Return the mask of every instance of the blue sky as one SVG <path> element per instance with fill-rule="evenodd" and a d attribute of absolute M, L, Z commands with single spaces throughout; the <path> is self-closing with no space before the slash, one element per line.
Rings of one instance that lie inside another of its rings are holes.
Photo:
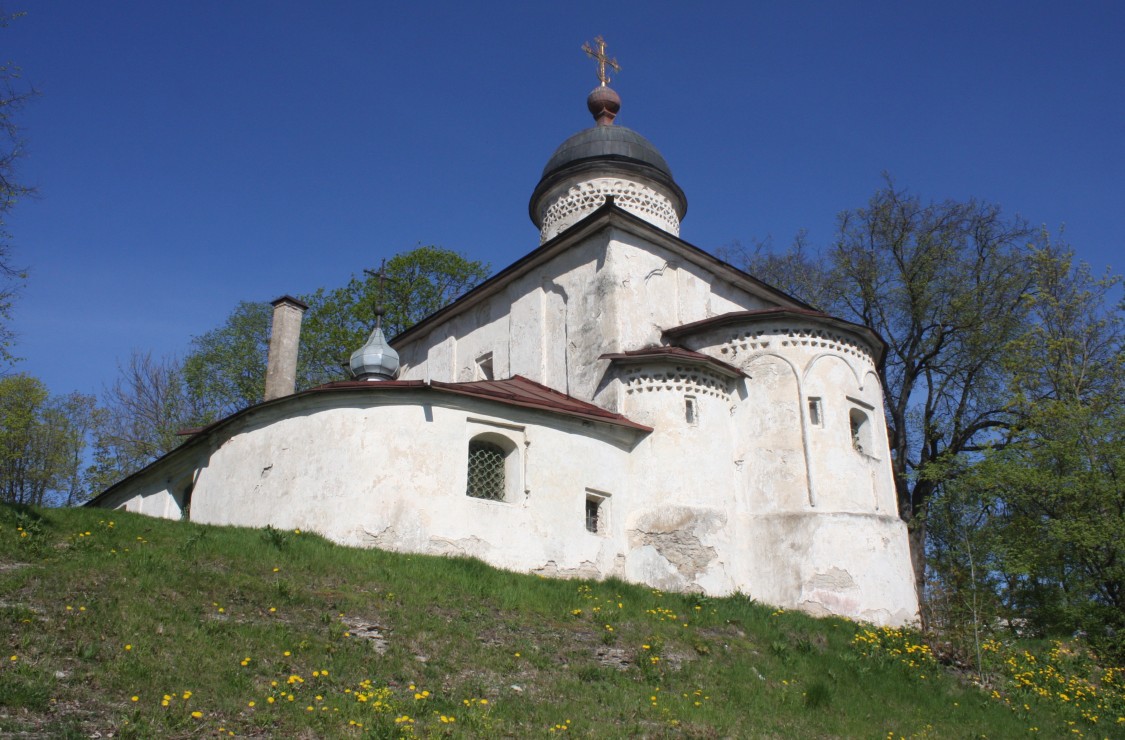
<path fill-rule="evenodd" d="M 19 204 L 8 220 L 18 263 L 30 268 L 30 279 L 15 309 L 21 369 L 45 380 L 53 392 L 99 392 L 134 349 L 182 356 L 192 337 L 219 325 L 239 300 L 264 300 L 344 283 L 351 274 L 420 243 L 452 248 L 501 268 L 538 245 L 526 204 L 546 159 L 566 137 L 591 123 L 583 101 L 597 81 L 579 46 L 601 33 L 623 68 L 612 84 L 624 101 L 618 122 L 645 135 L 662 151 L 690 202 L 681 236 L 706 250 L 768 238 L 784 247 L 802 227 L 816 246 L 831 241 L 837 212 L 863 205 L 888 174 L 927 200 L 980 198 L 1056 231 L 1061 226 L 1080 256 L 1099 268 L 1125 266 L 1125 2 L 496 3 L 43 1 L 25 0 L 27 15 L 0 33 L 0 57 L 17 62 L 42 94 L 20 116 L 29 146 L 19 174 L 41 194 Z"/>

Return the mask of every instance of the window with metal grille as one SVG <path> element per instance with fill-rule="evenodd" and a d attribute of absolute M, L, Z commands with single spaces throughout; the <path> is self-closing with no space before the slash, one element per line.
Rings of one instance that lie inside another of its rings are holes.
<path fill-rule="evenodd" d="M 505 451 L 499 445 L 485 441 L 473 440 L 469 442 L 468 463 L 467 496 L 496 501 L 503 501 L 505 497 Z"/>

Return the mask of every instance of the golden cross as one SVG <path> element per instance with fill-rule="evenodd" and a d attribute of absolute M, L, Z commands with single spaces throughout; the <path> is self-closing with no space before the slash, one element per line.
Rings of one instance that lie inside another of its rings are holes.
<path fill-rule="evenodd" d="M 621 69 L 616 59 L 610 59 L 605 52 L 606 43 L 601 36 L 597 36 L 594 40 L 598 48 L 596 53 L 588 42 L 584 43 L 582 50 L 589 56 L 598 61 L 598 77 L 602 86 L 605 86 L 611 81 L 606 72 L 606 66 L 611 67 L 614 71 L 619 73 Z"/>

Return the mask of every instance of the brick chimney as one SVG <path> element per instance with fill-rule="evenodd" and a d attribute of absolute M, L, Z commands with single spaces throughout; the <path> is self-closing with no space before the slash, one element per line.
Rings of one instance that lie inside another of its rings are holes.
<path fill-rule="evenodd" d="M 309 308 L 306 304 L 290 296 L 286 295 L 271 302 L 274 308 L 269 345 L 264 397 L 266 401 L 295 393 L 296 374 L 300 329 L 303 313 Z"/>

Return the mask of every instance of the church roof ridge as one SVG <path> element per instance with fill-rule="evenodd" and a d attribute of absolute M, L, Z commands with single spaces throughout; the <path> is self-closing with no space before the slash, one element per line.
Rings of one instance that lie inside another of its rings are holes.
<path fill-rule="evenodd" d="M 789 303 L 796 307 L 811 309 L 812 307 L 677 236 L 673 235 L 616 205 L 612 196 L 607 196 L 606 202 L 570 227 L 526 254 L 452 302 L 392 338 L 389 344 L 398 346 L 416 336 L 422 336 L 444 320 L 451 318 L 470 308 L 479 301 L 496 292 L 534 267 L 562 252 L 572 243 L 588 237 L 592 233 L 605 227 L 605 222 L 614 221 L 663 246 L 679 252 L 689 261 L 731 282 L 739 284 L 750 293 L 768 300 Z"/>

